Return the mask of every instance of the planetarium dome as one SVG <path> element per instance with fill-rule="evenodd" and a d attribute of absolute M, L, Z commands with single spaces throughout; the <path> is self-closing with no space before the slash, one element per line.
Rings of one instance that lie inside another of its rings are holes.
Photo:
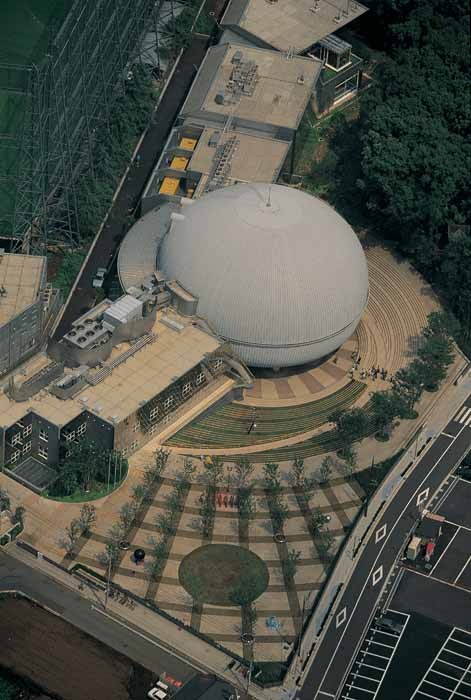
<path fill-rule="evenodd" d="M 158 264 L 168 279 L 175 279 L 198 299 L 198 314 L 207 319 L 219 335 L 231 343 L 236 354 L 250 366 L 269 367 L 286 367 L 316 361 L 333 352 L 349 338 L 354 331 L 366 306 L 368 295 L 368 276 L 366 260 L 361 244 L 351 227 L 334 209 L 321 200 L 304 192 L 283 185 L 241 184 L 217 190 L 181 208 L 181 214 L 173 215 L 170 228 L 160 246 Z"/>

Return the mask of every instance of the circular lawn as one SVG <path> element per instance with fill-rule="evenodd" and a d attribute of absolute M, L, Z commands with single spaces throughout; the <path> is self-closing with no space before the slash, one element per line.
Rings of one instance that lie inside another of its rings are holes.
<path fill-rule="evenodd" d="M 260 596 L 268 587 L 269 575 L 267 567 L 263 560 L 250 550 L 235 545 L 217 544 L 210 544 L 198 548 L 186 556 L 181 562 L 178 573 L 180 583 L 191 596 L 200 603 L 208 603 L 221 606 L 240 605 L 248 604 Z"/>

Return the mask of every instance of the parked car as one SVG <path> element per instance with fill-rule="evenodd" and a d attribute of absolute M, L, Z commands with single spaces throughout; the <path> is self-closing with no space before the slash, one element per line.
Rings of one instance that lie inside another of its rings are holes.
<path fill-rule="evenodd" d="M 396 622 L 390 618 L 384 617 L 378 622 L 377 627 L 382 630 L 395 633 L 400 634 L 402 630 L 402 626 L 400 623 Z"/>
<path fill-rule="evenodd" d="M 102 288 L 104 282 L 104 278 L 108 269 L 102 267 L 98 267 L 96 273 L 94 280 L 93 278 L 92 286 L 95 288 Z"/>
<path fill-rule="evenodd" d="M 148 693 L 148 697 L 152 700 L 166 700 L 169 696 L 169 686 L 160 680 L 158 680 L 155 685 Z"/>

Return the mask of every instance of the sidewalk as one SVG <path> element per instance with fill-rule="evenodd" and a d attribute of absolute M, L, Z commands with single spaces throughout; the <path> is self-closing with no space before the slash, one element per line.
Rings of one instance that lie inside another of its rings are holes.
<path fill-rule="evenodd" d="M 81 582 L 79 578 L 65 572 L 44 560 L 35 558 L 34 555 L 14 545 L 9 545 L 8 554 L 40 572 L 90 601 L 91 607 L 97 614 L 106 616 L 127 629 L 131 633 L 140 636 L 202 672 L 214 673 L 236 686 L 241 691 L 245 692 L 246 682 L 242 674 L 236 673 L 227 667 L 234 659 L 177 624 L 152 611 L 146 606 L 136 603 L 135 608 L 131 610 L 110 598 L 105 609 L 105 592 L 89 586 L 84 582 L 84 589 L 79 588 Z M 286 694 L 281 687 L 265 690 L 252 683 L 250 687 L 250 695 L 258 700 L 286 700 Z M 55 614 L 55 610 L 49 609 Z"/>

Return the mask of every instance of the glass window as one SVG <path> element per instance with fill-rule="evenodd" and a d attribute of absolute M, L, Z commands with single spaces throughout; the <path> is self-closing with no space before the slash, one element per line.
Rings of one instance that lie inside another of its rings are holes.
<path fill-rule="evenodd" d="M 25 437 L 29 436 L 32 432 L 32 424 L 28 424 L 23 430 L 23 437 Z"/>
<path fill-rule="evenodd" d="M 163 404 L 165 409 L 170 408 L 173 404 L 175 402 L 175 398 L 172 396 L 168 396 L 165 400 Z"/>
<path fill-rule="evenodd" d="M 70 442 L 74 440 L 76 436 L 76 435 L 75 431 L 71 431 L 65 435 L 65 438 L 66 442 Z"/>
<path fill-rule="evenodd" d="M 205 374 L 202 372 L 200 372 L 196 377 L 196 385 L 198 385 L 204 382 L 205 378 Z"/>
<path fill-rule="evenodd" d="M 22 433 L 20 432 L 13 436 L 11 444 L 13 445 L 13 446 L 17 444 L 21 444 L 22 440 Z"/>
<path fill-rule="evenodd" d="M 155 407 L 151 409 L 150 414 L 150 419 L 153 420 L 157 417 L 159 413 L 159 408 L 157 407 Z"/>
<path fill-rule="evenodd" d="M 77 436 L 81 436 L 85 433 L 86 429 L 86 423 L 80 424 L 77 428 L 76 432 Z"/>
<path fill-rule="evenodd" d="M 48 441 L 48 434 L 44 429 L 40 429 L 39 432 L 39 438 L 46 442 Z"/>
<path fill-rule="evenodd" d="M 46 459 L 47 459 L 48 455 L 48 449 L 45 447 L 41 445 L 39 445 L 38 448 L 38 455 L 43 458 Z"/>
<path fill-rule="evenodd" d="M 31 440 L 23 445 L 22 452 L 24 454 L 25 454 L 31 451 L 32 445 Z"/>
<path fill-rule="evenodd" d="M 188 382 L 183 385 L 182 392 L 183 397 L 187 396 L 190 392 L 191 393 L 192 386 L 190 382 Z"/>
<path fill-rule="evenodd" d="M 21 452 L 20 450 L 16 450 L 11 454 L 10 461 L 11 463 L 15 463 L 19 458 L 21 454 Z"/>

